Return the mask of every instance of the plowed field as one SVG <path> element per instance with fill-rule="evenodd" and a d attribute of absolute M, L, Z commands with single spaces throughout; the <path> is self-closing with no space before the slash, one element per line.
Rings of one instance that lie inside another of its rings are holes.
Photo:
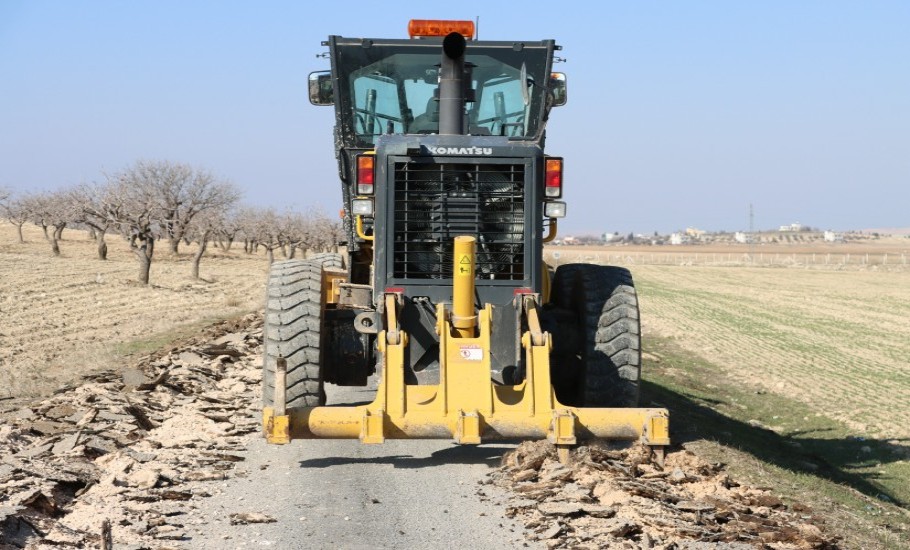
<path fill-rule="evenodd" d="M 0 223 L 0 399 L 33 396 L 51 391 L 80 374 L 123 364 L 118 358 L 130 353 L 142 353 L 215 319 L 253 311 L 261 306 L 268 263 L 264 257 L 244 255 L 241 245 L 228 253 L 213 251 L 201 261 L 201 281 L 190 278 L 193 247 L 184 247 L 178 256 L 171 256 L 165 243 L 161 243 L 152 264 L 151 285 L 147 287 L 135 283 L 139 264 L 123 239 L 116 235 L 108 236 L 109 260 L 101 261 L 95 258 L 95 247 L 83 231 L 67 230 L 61 243 L 62 257 L 54 258 L 39 228 L 24 226 L 26 243 L 18 244 L 13 226 Z"/>

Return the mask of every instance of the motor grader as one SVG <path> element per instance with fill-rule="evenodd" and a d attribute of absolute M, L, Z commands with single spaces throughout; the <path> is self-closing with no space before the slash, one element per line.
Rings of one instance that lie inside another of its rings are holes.
<path fill-rule="evenodd" d="M 546 123 L 552 109 L 566 103 L 566 76 L 551 70 L 560 47 L 553 41 L 476 41 L 473 21 L 410 21 L 408 39 L 330 37 L 324 44 L 332 68 L 309 76 L 310 102 L 335 107 L 334 138 L 343 198 L 347 253 L 274 263 L 269 274 L 264 335 L 263 428 L 269 443 L 285 443 L 296 438 L 358 438 L 364 443 L 381 443 L 387 438 L 450 438 L 463 445 L 496 439 L 549 438 L 564 456 L 579 437 L 642 441 L 660 452 L 669 443 L 667 410 L 637 407 L 641 364 L 638 302 L 630 272 L 620 267 L 565 263 L 554 270 L 544 262 L 543 245 L 556 237 L 558 219 L 564 216 L 563 159 L 544 153 Z M 324 384 L 364 386 L 376 371 L 381 376 L 374 402 L 356 406 L 327 405 Z"/>

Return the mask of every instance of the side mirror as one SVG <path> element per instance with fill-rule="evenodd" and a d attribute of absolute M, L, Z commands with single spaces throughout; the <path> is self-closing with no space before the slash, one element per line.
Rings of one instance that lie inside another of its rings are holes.
<path fill-rule="evenodd" d="M 309 100 L 314 105 L 334 105 L 334 92 L 331 73 L 330 71 L 317 71 L 309 74 L 308 81 Z"/>
<path fill-rule="evenodd" d="M 552 73 L 550 77 L 549 88 L 553 101 L 552 106 L 561 106 L 566 104 L 567 100 L 567 79 L 565 73 Z"/>

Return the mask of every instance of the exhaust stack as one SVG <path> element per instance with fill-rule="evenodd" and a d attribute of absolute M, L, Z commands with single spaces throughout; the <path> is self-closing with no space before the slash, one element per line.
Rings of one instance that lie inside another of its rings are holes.
<path fill-rule="evenodd" d="M 464 55 L 466 48 L 466 38 L 458 32 L 452 32 L 443 39 L 443 53 L 440 71 L 439 96 L 439 135 L 465 135 L 464 127 L 466 92 L 465 69 Z"/>

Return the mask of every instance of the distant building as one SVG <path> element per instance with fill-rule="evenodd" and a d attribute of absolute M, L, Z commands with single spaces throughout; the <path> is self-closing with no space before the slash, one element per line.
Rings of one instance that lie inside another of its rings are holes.
<path fill-rule="evenodd" d="M 613 233 L 604 233 L 603 238 L 604 242 L 608 243 L 612 242 L 621 241 L 623 237 L 617 232 Z"/>
<path fill-rule="evenodd" d="M 843 242 L 844 238 L 843 234 L 838 233 L 831 231 L 825 231 L 823 237 L 825 242 Z"/>
<path fill-rule="evenodd" d="M 734 237 L 735 242 L 744 244 L 753 243 L 753 237 L 751 234 L 742 232 L 735 232 Z"/>
<path fill-rule="evenodd" d="M 686 235 L 679 233 L 672 233 L 670 236 L 670 245 L 680 245 L 689 243 L 690 240 L 688 235 Z"/>
<path fill-rule="evenodd" d="M 800 222 L 796 222 L 788 225 L 781 225 L 778 232 L 799 232 L 803 230 L 803 226 Z"/>
<path fill-rule="evenodd" d="M 688 227 L 685 232 L 686 236 L 696 239 L 702 238 L 706 233 L 706 231 L 691 227 Z"/>
<path fill-rule="evenodd" d="M 579 244 L 579 239 L 575 237 L 571 236 L 567 236 L 562 239 L 562 244 L 567 245 L 575 245 Z"/>

